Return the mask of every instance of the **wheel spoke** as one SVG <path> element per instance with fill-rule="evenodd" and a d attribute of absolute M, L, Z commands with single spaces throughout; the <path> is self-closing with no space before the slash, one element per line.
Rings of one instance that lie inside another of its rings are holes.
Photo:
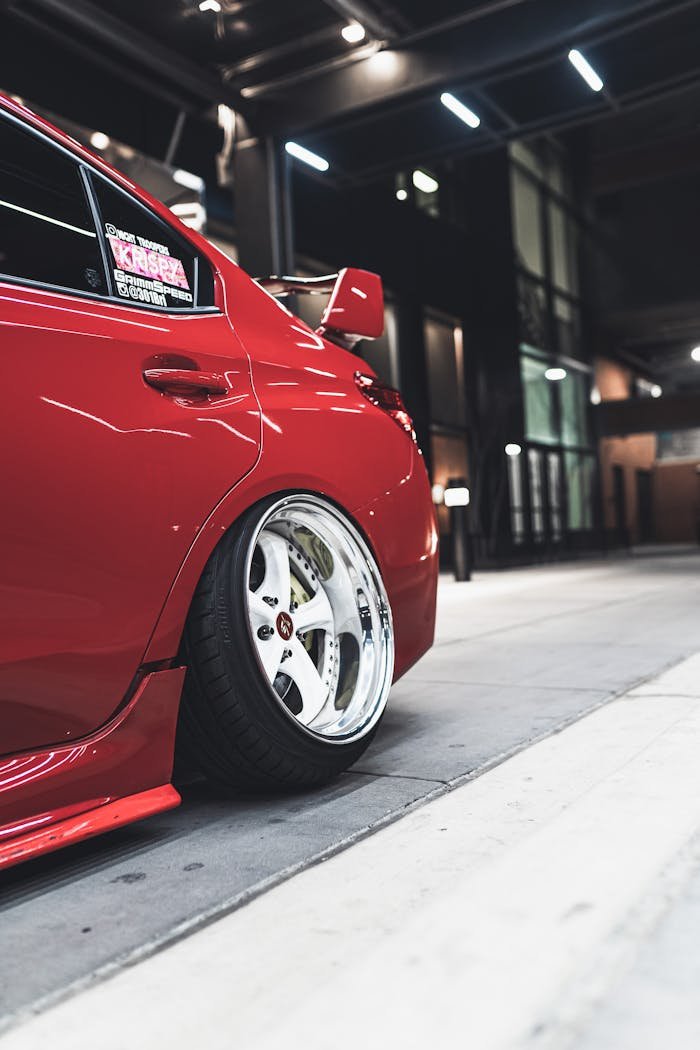
<path fill-rule="evenodd" d="M 336 636 L 347 633 L 352 635 L 361 645 L 363 637 L 363 632 L 358 609 L 358 603 L 357 588 L 347 568 L 340 559 L 335 558 L 332 576 L 323 584 L 333 609 L 334 629 Z"/>
<path fill-rule="evenodd" d="M 284 538 L 272 531 L 262 531 L 257 541 L 262 551 L 265 562 L 265 573 L 263 581 L 256 593 L 262 596 L 278 599 L 277 611 L 288 611 L 290 602 L 291 590 L 290 570 L 287 544 Z"/>
<path fill-rule="evenodd" d="M 282 499 L 274 511 L 262 519 L 251 556 L 251 571 L 255 590 L 248 588 L 246 609 L 251 638 L 264 676 L 286 717 L 294 719 L 299 730 L 321 739 L 351 739 L 362 736 L 375 724 L 387 700 L 393 665 L 393 642 L 386 596 L 376 563 L 351 524 L 320 497 L 301 495 Z"/>
<path fill-rule="evenodd" d="M 308 602 L 304 602 L 298 607 L 293 616 L 295 630 L 306 631 L 317 629 L 322 629 L 326 631 L 333 631 L 334 617 L 331 605 L 323 587 L 319 587 L 318 591 Z"/>
<path fill-rule="evenodd" d="M 252 626 L 255 631 L 262 625 L 272 625 L 274 618 L 273 608 L 263 601 L 261 590 L 256 591 L 248 591 L 248 605 Z"/>
<path fill-rule="evenodd" d="M 256 640 L 256 646 L 260 659 L 269 682 L 273 684 L 282 662 L 282 656 L 285 648 L 283 640 L 276 634 L 263 641 Z M 284 669 L 286 672 L 286 663 Z"/>
<path fill-rule="evenodd" d="M 309 725 L 322 709 L 327 698 L 328 690 L 311 658 L 299 640 L 295 639 L 289 644 L 293 655 L 282 663 L 282 671 L 292 679 L 299 691 L 303 705 L 302 710 L 296 717 L 305 725 Z"/>

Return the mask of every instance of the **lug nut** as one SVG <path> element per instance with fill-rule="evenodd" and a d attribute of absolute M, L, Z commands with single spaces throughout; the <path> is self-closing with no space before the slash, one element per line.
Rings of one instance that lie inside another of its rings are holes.
<path fill-rule="evenodd" d="M 262 640 L 268 640 L 274 635 L 274 630 L 271 626 L 267 625 L 263 625 L 258 629 L 257 633 L 258 637 Z"/>

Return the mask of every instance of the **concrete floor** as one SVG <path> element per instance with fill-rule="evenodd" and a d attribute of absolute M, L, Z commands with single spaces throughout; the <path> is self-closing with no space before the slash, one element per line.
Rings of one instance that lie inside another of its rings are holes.
<path fill-rule="evenodd" d="M 700 555 L 687 552 L 483 575 L 467 586 L 442 581 L 437 644 L 432 652 L 395 688 L 380 734 L 364 761 L 329 790 L 311 795 L 269 800 L 223 800 L 202 787 L 187 789 L 182 809 L 5 874 L 0 882 L 2 945 L 0 956 L 0 1006 L 3 1025 L 171 944 L 326 856 L 330 856 L 416 806 L 477 775 L 699 650 Z"/>

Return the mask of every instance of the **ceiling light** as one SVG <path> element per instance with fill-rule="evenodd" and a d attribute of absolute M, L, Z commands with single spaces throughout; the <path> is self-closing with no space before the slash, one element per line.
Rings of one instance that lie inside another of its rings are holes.
<path fill-rule="evenodd" d="M 427 194 L 435 193 L 439 189 L 439 184 L 437 180 L 421 169 L 417 169 L 413 171 L 412 178 L 413 185 L 419 190 Z"/>
<path fill-rule="evenodd" d="M 479 117 L 470 109 L 449 92 L 445 92 L 440 95 L 440 100 L 445 107 L 471 128 L 478 128 L 481 122 Z"/>
<path fill-rule="evenodd" d="M 363 26 L 357 22 L 351 22 L 343 27 L 341 30 L 341 35 L 346 42 L 353 44 L 361 42 L 366 37 L 366 32 Z"/>
<path fill-rule="evenodd" d="M 692 360 L 696 362 L 700 362 L 700 346 L 695 346 L 691 351 L 690 355 Z"/>
<path fill-rule="evenodd" d="M 598 92 L 604 87 L 603 81 L 596 71 L 592 67 L 580 51 L 576 49 L 571 49 L 568 54 L 569 61 L 593 91 Z"/>
<path fill-rule="evenodd" d="M 650 394 L 652 398 L 657 398 L 661 397 L 662 393 L 662 387 L 657 384 L 653 384 L 650 388 Z"/>
<path fill-rule="evenodd" d="M 544 375 L 547 380 L 552 381 L 560 381 L 566 378 L 567 374 L 566 369 L 559 367 L 551 367 L 546 369 Z"/>
<path fill-rule="evenodd" d="M 183 169 L 178 169 L 173 172 L 173 180 L 180 185 L 195 192 L 202 192 L 204 188 L 204 180 L 199 176 Z"/>
<path fill-rule="evenodd" d="M 292 156 L 320 172 L 326 172 L 330 166 L 328 161 L 297 143 L 289 140 L 285 145 L 286 151 Z"/>
<path fill-rule="evenodd" d="M 104 133 L 96 130 L 90 137 L 90 143 L 93 148 L 103 151 L 110 145 L 110 138 Z"/>
<path fill-rule="evenodd" d="M 402 201 L 406 201 L 408 198 L 408 192 L 405 188 L 401 188 L 396 191 L 396 196 L 397 200 Z"/>
<path fill-rule="evenodd" d="M 505 445 L 505 452 L 507 456 L 513 457 L 521 455 L 522 450 L 521 446 L 517 443 L 509 443 Z"/>
<path fill-rule="evenodd" d="M 203 12 L 210 11 L 218 13 L 221 11 L 221 3 L 217 0 L 202 0 L 199 4 L 199 10 Z"/>

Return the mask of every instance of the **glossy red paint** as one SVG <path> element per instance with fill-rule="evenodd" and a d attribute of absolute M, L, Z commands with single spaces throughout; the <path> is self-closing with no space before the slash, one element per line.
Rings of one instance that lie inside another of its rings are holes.
<path fill-rule="evenodd" d="M 359 390 L 354 376 L 368 366 L 306 326 L 207 241 L 179 223 L 172 213 L 81 147 L 15 103 L 0 97 L 0 107 L 50 137 L 128 192 L 180 233 L 208 260 L 215 274 L 215 311 L 179 313 L 0 280 L 1 353 L 11 353 L 5 372 L 2 447 L 13 450 L 3 468 L 4 513 L 0 519 L 0 748 L 8 757 L 0 760 L 0 840 L 14 843 L 11 853 L 0 853 L 0 866 L 112 825 L 113 814 L 140 814 L 140 806 L 173 804 L 173 794 L 157 791 L 170 780 L 182 669 L 151 671 L 175 662 L 188 609 L 201 572 L 217 542 L 243 512 L 263 497 L 290 490 L 317 492 L 335 501 L 362 528 L 382 570 L 394 617 L 397 677 L 431 645 L 434 631 L 437 534 L 426 471 L 412 438 Z M 352 327 L 378 325 L 376 285 L 369 281 L 367 315 Z M 112 810 L 117 799 L 141 798 Z"/>
<path fill-rule="evenodd" d="M 329 301 L 321 321 L 319 333 L 350 349 L 362 338 L 377 338 L 382 335 L 384 328 L 384 303 L 382 282 L 378 275 L 368 271 L 348 268 L 340 271 Z"/>
<path fill-rule="evenodd" d="M 103 729 L 72 744 L 12 755 L 0 759 L 0 866 L 11 863 L 10 857 L 18 857 L 27 836 L 36 846 L 34 853 L 57 847 L 49 845 L 50 838 L 39 833 L 70 820 L 71 841 L 94 834 L 93 827 L 101 827 L 99 811 L 121 797 L 142 795 L 168 785 L 172 772 L 175 734 L 179 701 L 185 669 L 175 668 L 146 674 L 129 701 Z M 172 792 L 161 792 L 149 795 L 150 812 L 178 804 Z M 118 812 L 137 812 L 127 806 Z"/>
<path fill-rule="evenodd" d="M 173 785 L 167 784 L 162 786 L 111 802 L 101 802 L 95 808 L 41 827 L 36 827 L 41 818 L 28 822 L 20 836 L 6 841 L 0 840 L 0 870 L 78 842 L 112 830 L 178 806 L 182 800 Z"/>

